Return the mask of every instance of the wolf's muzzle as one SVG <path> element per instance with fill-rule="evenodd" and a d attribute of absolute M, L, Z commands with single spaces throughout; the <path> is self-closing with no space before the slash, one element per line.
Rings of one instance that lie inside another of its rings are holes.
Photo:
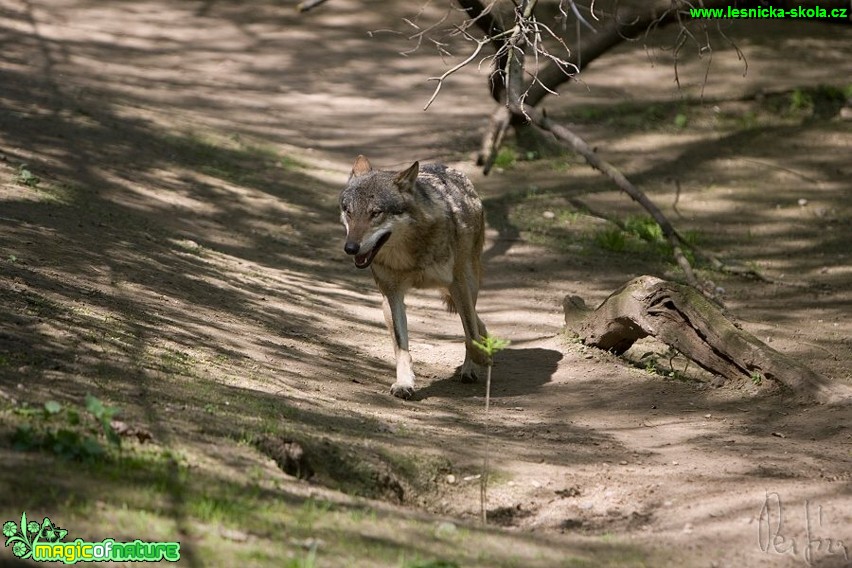
<path fill-rule="evenodd" d="M 357 254 L 360 248 L 360 244 L 355 242 L 347 241 L 344 245 L 344 250 L 349 256 Z"/>

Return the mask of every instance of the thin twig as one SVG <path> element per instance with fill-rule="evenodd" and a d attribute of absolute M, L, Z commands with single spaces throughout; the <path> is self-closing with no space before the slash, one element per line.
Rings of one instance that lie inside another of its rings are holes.
<path fill-rule="evenodd" d="M 423 109 L 425 111 L 428 109 L 437 97 L 443 85 L 444 80 L 449 76 L 461 69 L 467 65 L 476 58 L 481 51 L 483 47 L 491 42 L 491 38 L 487 38 L 477 41 L 477 45 L 474 51 L 464 60 L 448 70 L 442 75 L 439 77 L 430 77 L 428 81 L 438 81 L 435 90 Z"/>
<path fill-rule="evenodd" d="M 328 0 L 306 0 L 301 2 L 297 5 L 296 10 L 301 13 L 306 12 L 326 2 Z"/>
<path fill-rule="evenodd" d="M 487 523 L 487 487 L 490 468 L 490 443 L 489 420 L 490 399 L 491 381 L 492 365 L 488 365 L 486 375 L 486 386 L 485 409 L 483 423 L 484 421 L 484 432 L 485 440 L 484 445 L 483 468 L 482 474 L 480 480 L 480 491 L 481 521 L 484 527 Z"/>

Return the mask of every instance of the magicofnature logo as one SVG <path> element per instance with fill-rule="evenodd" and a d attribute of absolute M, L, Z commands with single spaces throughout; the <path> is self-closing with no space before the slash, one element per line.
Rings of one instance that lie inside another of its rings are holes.
<path fill-rule="evenodd" d="M 125 561 L 146 562 L 156 562 L 164 560 L 175 562 L 180 559 L 180 542 L 150 542 L 137 540 L 126 542 L 119 542 L 109 538 L 99 542 L 91 542 L 78 539 L 68 542 L 63 542 L 69 532 L 57 526 L 46 516 L 41 523 L 27 520 L 25 511 L 21 516 L 20 525 L 15 521 L 6 521 L 2 527 L 6 547 L 12 546 L 12 552 L 17 557 L 41 562 L 50 561 L 61 561 L 67 564 L 73 564 L 77 562 Z"/>

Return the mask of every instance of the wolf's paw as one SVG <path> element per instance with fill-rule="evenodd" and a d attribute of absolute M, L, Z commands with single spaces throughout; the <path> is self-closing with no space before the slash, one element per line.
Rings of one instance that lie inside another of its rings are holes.
<path fill-rule="evenodd" d="M 414 387 L 411 385 L 407 385 L 396 383 L 394 383 L 391 387 L 390 393 L 394 396 L 406 400 L 410 399 L 413 395 L 415 391 Z"/>
<path fill-rule="evenodd" d="M 470 384 L 478 382 L 478 375 L 473 371 L 461 372 L 460 378 L 461 382 L 466 384 Z"/>

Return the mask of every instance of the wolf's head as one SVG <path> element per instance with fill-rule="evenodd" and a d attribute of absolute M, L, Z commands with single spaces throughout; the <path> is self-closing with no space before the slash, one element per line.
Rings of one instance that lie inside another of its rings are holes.
<path fill-rule="evenodd" d="M 347 230 L 344 251 L 353 258 L 356 268 L 367 268 L 391 236 L 394 230 L 409 219 L 409 212 L 412 206 L 414 185 L 419 172 L 419 163 L 415 161 L 412 166 L 402 172 L 391 172 L 374 170 L 365 156 L 359 155 L 355 161 L 347 185 L 340 194 L 341 221 Z"/>

